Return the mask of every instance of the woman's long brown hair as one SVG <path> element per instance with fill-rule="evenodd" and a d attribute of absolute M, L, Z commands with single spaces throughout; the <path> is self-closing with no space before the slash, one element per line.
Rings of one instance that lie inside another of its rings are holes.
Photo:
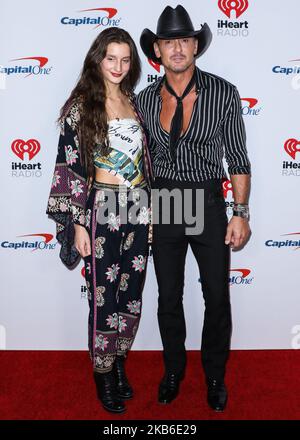
<path fill-rule="evenodd" d="M 93 42 L 86 56 L 80 77 L 75 87 L 60 112 L 59 122 L 65 117 L 73 103 L 78 102 L 80 105 L 80 118 L 78 126 L 78 133 L 80 145 L 80 152 L 82 163 L 86 170 L 88 178 L 94 178 L 93 152 L 96 145 L 100 145 L 100 150 L 103 155 L 107 154 L 107 133 L 108 129 L 107 120 L 107 114 L 105 106 L 106 96 L 106 90 L 99 64 L 106 56 L 107 46 L 111 43 L 125 43 L 129 45 L 130 49 L 130 70 L 120 85 L 121 92 L 131 99 L 133 91 L 140 77 L 141 71 L 141 67 L 140 60 L 135 43 L 128 32 L 120 28 L 115 27 L 111 27 L 102 31 Z"/>

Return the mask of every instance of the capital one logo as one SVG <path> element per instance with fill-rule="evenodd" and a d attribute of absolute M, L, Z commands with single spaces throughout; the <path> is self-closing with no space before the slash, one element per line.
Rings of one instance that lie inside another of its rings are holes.
<path fill-rule="evenodd" d="M 248 103 L 248 107 L 251 108 L 252 108 L 257 104 L 258 100 L 254 98 L 241 98 L 241 101 L 246 101 Z"/>
<path fill-rule="evenodd" d="M 18 58 L 10 60 L 11 62 L 14 61 L 32 60 L 37 61 L 37 64 L 29 64 L 28 66 L 20 65 L 16 65 L 13 67 L 0 67 L 0 73 L 5 73 L 8 75 L 17 74 L 21 74 L 26 73 L 25 78 L 32 75 L 36 76 L 41 75 L 49 75 L 53 67 L 45 67 L 48 62 L 49 61 L 47 57 L 33 56 L 35 57 L 26 57 Z"/>
<path fill-rule="evenodd" d="M 250 285 L 255 277 L 249 277 L 251 270 L 246 268 L 238 268 L 236 269 L 230 269 L 229 280 L 229 284 L 230 286 L 237 285 Z M 201 283 L 201 278 L 199 278 L 197 282 Z M 233 274 L 230 273 L 233 272 Z"/>
<path fill-rule="evenodd" d="M 260 111 L 261 111 L 261 107 L 256 107 L 257 103 L 258 103 L 258 99 L 254 98 L 241 98 L 242 106 L 242 115 L 245 116 L 255 116 L 259 115 Z"/>
<path fill-rule="evenodd" d="M 102 11 L 107 12 L 108 16 L 108 18 L 111 18 L 115 16 L 117 12 L 117 9 L 113 8 L 92 8 L 88 9 L 80 10 L 79 12 L 96 11 Z"/>
<path fill-rule="evenodd" d="M 80 18 L 74 18 L 67 16 L 61 18 L 61 23 L 65 25 L 72 25 L 76 26 L 87 25 L 95 25 L 94 29 L 100 26 L 106 27 L 107 26 L 119 26 L 120 22 L 120 19 L 114 18 L 117 14 L 118 10 L 114 8 L 109 8 L 103 7 L 105 8 L 95 8 L 83 9 L 76 12 L 102 12 L 106 13 L 95 18 L 87 16 Z"/>
<path fill-rule="evenodd" d="M 283 234 L 281 235 L 286 237 L 292 236 L 296 236 L 296 240 L 292 240 L 288 238 L 284 240 L 276 240 L 270 239 L 266 240 L 265 245 L 269 248 L 276 248 L 281 249 L 283 248 L 296 250 L 300 249 L 300 240 L 298 236 L 300 236 L 300 232 L 296 232 L 292 233 Z"/>
<path fill-rule="evenodd" d="M 253 277 L 250 278 L 248 277 L 252 270 L 244 268 L 240 268 L 238 269 L 230 269 L 230 272 L 234 272 L 234 274 L 232 275 L 230 275 L 229 281 L 230 285 L 239 285 L 243 284 L 244 285 L 248 285 L 252 283 L 253 279 Z"/>
<path fill-rule="evenodd" d="M 248 0 L 218 0 L 218 7 L 230 20 L 232 12 L 235 12 L 235 16 L 236 20 L 238 18 L 247 10 L 248 6 Z"/>
<path fill-rule="evenodd" d="M 93 8 L 91 9 L 86 9 L 78 11 L 80 12 L 85 12 L 98 11 L 102 11 L 107 12 L 107 20 L 109 24 L 109 20 L 114 17 L 117 13 L 117 9 L 113 8 Z M 102 19 L 102 21 L 100 23 L 95 26 L 95 28 L 99 27 L 99 26 L 104 24 Z"/>
<path fill-rule="evenodd" d="M 51 247 L 48 247 L 48 243 L 50 243 L 54 237 L 53 234 L 45 233 L 32 233 L 34 234 L 30 234 L 18 236 L 18 238 L 29 237 L 38 237 L 36 238 L 42 237 L 42 241 L 39 242 L 41 243 L 35 242 L 34 244 L 35 246 L 32 252 L 37 250 L 40 249 L 46 249 Z M 16 243 L 17 246 L 15 248 L 23 247 L 20 243 Z M 23 244 L 25 243 L 25 248 L 26 246 L 27 248 L 26 243 L 28 244 L 29 242 L 23 242 Z M 51 249 L 53 248 L 52 246 Z"/>
<path fill-rule="evenodd" d="M 293 158 L 295 161 L 296 157 L 296 153 L 299 152 L 300 152 L 300 141 L 296 140 L 298 139 L 290 138 L 292 139 L 288 139 L 284 144 L 284 149 L 289 156 Z"/>
<path fill-rule="evenodd" d="M 40 150 L 40 142 L 35 139 L 30 139 L 26 141 L 25 141 L 21 139 L 17 139 L 12 142 L 11 147 L 12 150 L 14 154 L 22 160 L 24 160 L 25 156 L 25 154 L 29 154 L 28 155 L 29 160 L 31 160 L 37 155 Z"/>
<path fill-rule="evenodd" d="M 25 240 L 19 241 L 5 241 L 1 242 L 1 247 L 5 249 L 13 250 L 26 249 L 31 249 L 32 252 L 39 250 L 52 250 L 56 247 L 56 243 L 51 243 L 54 237 L 53 234 L 45 233 L 34 233 L 30 234 L 18 236 L 18 238 L 25 238 Z M 34 241 L 29 238 L 27 237 L 33 237 Z"/>

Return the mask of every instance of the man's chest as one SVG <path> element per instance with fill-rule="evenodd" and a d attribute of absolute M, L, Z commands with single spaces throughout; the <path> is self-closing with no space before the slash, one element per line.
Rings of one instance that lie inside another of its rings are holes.
<path fill-rule="evenodd" d="M 172 119 L 175 113 L 177 106 L 177 102 L 176 98 L 166 93 L 162 92 L 161 110 L 159 116 L 161 125 L 165 131 L 170 132 Z M 195 103 L 197 99 L 197 94 L 194 92 L 192 92 L 182 100 L 183 115 L 182 124 L 182 135 L 186 132 L 194 115 L 193 114 Z"/>
<path fill-rule="evenodd" d="M 181 135 L 181 139 L 192 143 L 203 144 L 211 141 L 216 136 L 220 135 L 224 121 L 226 117 L 226 107 L 224 103 L 217 99 L 217 95 L 205 89 L 201 89 L 198 95 L 194 94 L 189 97 L 184 103 L 183 108 L 183 127 Z M 156 143 L 167 146 L 168 142 L 172 119 L 175 112 L 177 103 L 175 97 L 172 101 L 167 99 L 165 100 L 160 96 L 153 100 L 146 110 L 145 115 L 145 122 L 149 133 Z"/>

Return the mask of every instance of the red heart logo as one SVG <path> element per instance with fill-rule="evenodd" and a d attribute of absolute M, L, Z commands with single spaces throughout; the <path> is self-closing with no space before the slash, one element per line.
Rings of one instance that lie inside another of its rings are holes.
<path fill-rule="evenodd" d="M 227 198 L 228 192 L 231 191 L 232 191 L 232 184 L 230 180 L 226 179 L 224 179 L 222 183 L 223 192 L 224 198 Z"/>
<path fill-rule="evenodd" d="M 230 19 L 231 17 L 231 11 L 234 10 L 236 14 L 236 19 L 245 12 L 245 11 L 248 7 L 248 0 L 218 0 L 218 5 L 221 11 Z"/>
<path fill-rule="evenodd" d="M 35 139 L 30 139 L 26 142 L 21 139 L 17 139 L 12 142 L 11 148 L 14 153 L 15 154 L 22 160 L 24 160 L 24 154 L 28 152 L 29 160 L 31 160 L 40 150 L 40 143 Z"/>
<path fill-rule="evenodd" d="M 297 145 L 300 145 L 300 142 L 293 138 L 291 138 L 286 141 L 284 145 L 284 148 L 287 153 L 288 154 L 295 160 L 297 151 L 298 152 L 300 152 L 300 148 L 297 148 Z"/>
<path fill-rule="evenodd" d="M 153 60 L 149 59 L 148 60 L 149 64 L 159 73 L 160 73 L 160 64 L 154 62 Z"/>

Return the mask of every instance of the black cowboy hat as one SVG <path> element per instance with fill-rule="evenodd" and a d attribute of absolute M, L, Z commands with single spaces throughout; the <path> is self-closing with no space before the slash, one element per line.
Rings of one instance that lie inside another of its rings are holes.
<path fill-rule="evenodd" d="M 161 64 L 160 58 L 157 58 L 155 54 L 153 45 L 156 40 L 161 39 L 173 39 L 183 37 L 195 37 L 198 41 L 198 47 L 196 57 L 198 57 L 204 53 L 210 45 L 212 38 L 212 33 L 207 23 L 204 23 L 199 31 L 195 31 L 192 22 L 188 13 L 184 7 L 179 4 L 175 9 L 169 6 L 166 7 L 158 19 L 156 35 L 150 29 L 144 29 L 140 38 L 140 45 L 146 57 L 159 64 Z"/>

